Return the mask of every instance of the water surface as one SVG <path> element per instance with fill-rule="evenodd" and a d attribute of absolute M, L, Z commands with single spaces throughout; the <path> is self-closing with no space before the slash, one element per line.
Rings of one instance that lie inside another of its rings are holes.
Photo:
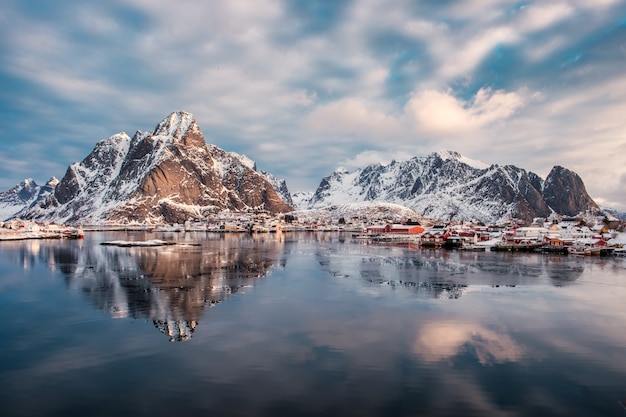
<path fill-rule="evenodd" d="M 0 341 L 0 415 L 5 416 L 169 416 L 173 415 L 276 416 L 624 416 L 626 412 L 618 401 L 626 397 L 626 263 L 623 259 L 512 253 L 478 253 L 371 245 L 337 233 L 313 233 L 256 235 L 191 233 L 110 233 L 88 233 L 84 240 L 0 242 L 0 314 L 4 327 Z M 156 248 L 124 248 L 99 245 L 110 240 L 143 240 L 156 238 L 178 241 L 178 245 Z"/>

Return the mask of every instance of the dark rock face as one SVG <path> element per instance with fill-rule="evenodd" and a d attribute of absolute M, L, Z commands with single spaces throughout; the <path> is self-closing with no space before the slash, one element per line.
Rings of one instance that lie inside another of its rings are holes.
<path fill-rule="evenodd" d="M 279 179 L 275 177 L 270 173 L 261 170 L 261 174 L 270 182 L 277 193 L 282 200 L 289 205 L 293 207 L 294 205 L 291 194 L 284 179 Z M 256 171 L 256 165 L 252 168 Z"/>
<path fill-rule="evenodd" d="M 123 132 L 98 143 L 93 150 L 82 162 L 71 165 L 50 199 L 28 210 L 21 217 L 43 221 L 55 221 L 65 223 L 96 223 L 107 222 L 124 224 L 129 222 L 150 223 L 179 223 L 225 209 L 236 211 L 263 210 L 271 213 L 292 211 L 291 207 L 280 198 L 272 186 L 263 176 L 241 162 L 239 158 L 213 145 L 207 145 L 194 117 L 190 113 L 180 112 L 172 114 L 158 124 L 153 133 L 138 132 L 131 138 Z"/>
<path fill-rule="evenodd" d="M 555 166 L 548 175 L 544 184 L 543 192 L 543 196 L 547 204 L 557 213 L 569 216 L 574 216 L 580 213 L 588 211 L 595 212 L 600 212 L 600 209 L 587 193 L 582 179 L 574 172 L 560 166 Z"/>

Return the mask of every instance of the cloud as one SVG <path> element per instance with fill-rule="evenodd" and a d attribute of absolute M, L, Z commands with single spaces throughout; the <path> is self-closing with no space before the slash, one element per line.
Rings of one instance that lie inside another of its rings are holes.
<path fill-rule="evenodd" d="M 353 137 L 357 140 L 361 141 L 370 139 L 379 139 L 383 137 L 396 137 L 399 131 L 398 119 L 388 115 L 384 112 L 376 109 L 368 108 L 362 101 L 352 98 L 348 98 L 317 107 L 306 117 L 305 122 L 307 126 L 316 131 L 322 133 L 327 133 Z"/>
<path fill-rule="evenodd" d="M 520 10 L 518 24 L 521 31 L 530 32 L 543 30 L 556 24 L 570 17 L 574 12 L 574 8 L 569 4 L 565 2 L 542 2 L 529 5 L 524 7 Z"/>
<path fill-rule="evenodd" d="M 389 151 L 368 150 L 360 152 L 355 156 L 340 162 L 340 167 L 350 171 L 370 165 L 378 164 L 387 165 L 393 160 L 400 161 L 408 159 L 414 156 L 405 152 L 397 151 Z"/>
<path fill-rule="evenodd" d="M 464 101 L 454 97 L 450 91 L 443 92 L 430 90 L 416 92 L 406 106 L 405 111 L 408 117 L 413 119 L 423 131 L 442 134 L 466 135 L 471 132 L 491 124 L 508 118 L 525 105 L 525 93 L 515 92 L 493 91 L 487 87 L 479 90 L 471 101 Z"/>
<path fill-rule="evenodd" d="M 446 81 L 453 80 L 458 77 L 463 77 L 470 73 L 492 52 L 494 48 L 500 45 L 513 43 L 518 40 L 518 36 L 516 32 L 508 27 L 495 27 L 478 34 L 468 39 L 457 37 L 454 43 L 448 44 L 443 54 L 439 57 L 440 63 L 439 75 Z"/>

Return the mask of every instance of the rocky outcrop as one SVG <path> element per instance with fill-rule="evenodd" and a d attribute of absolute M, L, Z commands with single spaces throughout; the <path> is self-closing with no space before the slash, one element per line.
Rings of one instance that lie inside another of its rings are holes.
<path fill-rule="evenodd" d="M 591 198 L 588 194 L 581 178 L 574 172 L 560 166 L 554 166 L 548 175 L 544 184 L 543 191 L 543 196 L 546 202 L 555 212 L 569 216 L 574 216 L 580 213 L 589 212 L 600 212 L 600 208 Z"/>

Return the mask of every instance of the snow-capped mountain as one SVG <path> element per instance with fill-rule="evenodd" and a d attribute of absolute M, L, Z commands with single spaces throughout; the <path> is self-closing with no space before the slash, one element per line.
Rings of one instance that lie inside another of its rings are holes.
<path fill-rule="evenodd" d="M 310 191 L 297 191 L 299 192 L 294 192 L 291 196 L 292 201 L 294 206 L 298 209 L 306 209 L 309 207 L 311 200 L 314 196 L 314 192 Z"/>
<path fill-rule="evenodd" d="M 368 201 L 335 205 L 329 206 L 319 209 L 313 209 L 297 210 L 291 213 L 296 216 L 299 221 L 306 223 L 325 223 L 336 224 L 340 222 L 340 219 L 348 220 L 353 224 L 373 222 L 381 223 L 390 221 L 396 223 L 400 223 L 408 221 L 417 221 L 424 225 L 428 224 L 429 220 L 424 218 L 412 209 L 402 205 L 390 203 Z"/>
<path fill-rule="evenodd" d="M 59 181 L 53 177 L 43 186 L 40 186 L 31 178 L 26 179 L 19 184 L 8 190 L 0 193 L 0 220 L 6 220 L 14 216 L 23 209 L 32 205 L 39 201 L 43 200 L 53 193 L 55 188 Z"/>
<path fill-rule="evenodd" d="M 308 201 L 307 208 L 311 209 L 354 202 L 371 201 L 387 202 L 405 205 L 425 217 L 446 220 L 469 220 L 493 222 L 515 219 L 531 220 L 536 217 L 547 217 L 553 213 L 571 216 L 588 211 L 600 211 L 597 205 L 589 196 L 580 177 L 573 172 L 558 166 L 554 167 L 545 181 L 535 174 L 514 166 L 489 165 L 468 159 L 458 153 L 446 151 L 434 153 L 424 157 L 416 157 L 403 161 L 393 161 L 388 165 L 371 165 L 353 172 L 339 170 L 322 180 L 314 194 Z"/>
<path fill-rule="evenodd" d="M 132 138 L 123 132 L 112 136 L 97 143 L 93 151 L 81 162 L 70 165 L 52 195 L 20 213 L 20 217 L 40 221 L 51 221 L 68 224 L 85 223 L 181 223 L 190 218 L 201 217 L 214 212 L 226 209 L 239 211 L 252 210 L 265 210 L 271 212 L 287 212 L 292 208 L 282 200 L 268 181 L 251 167 L 252 161 L 237 154 L 228 152 L 207 143 L 193 115 L 185 112 L 174 112 L 160 122 L 152 132 L 137 131 Z"/>
<path fill-rule="evenodd" d="M 619 211 L 612 208 L 602 207 L 603 212 L 605 212 L 608 216 L 610 220 L 617 220 L 626 221 L 626 212 Z"/>

